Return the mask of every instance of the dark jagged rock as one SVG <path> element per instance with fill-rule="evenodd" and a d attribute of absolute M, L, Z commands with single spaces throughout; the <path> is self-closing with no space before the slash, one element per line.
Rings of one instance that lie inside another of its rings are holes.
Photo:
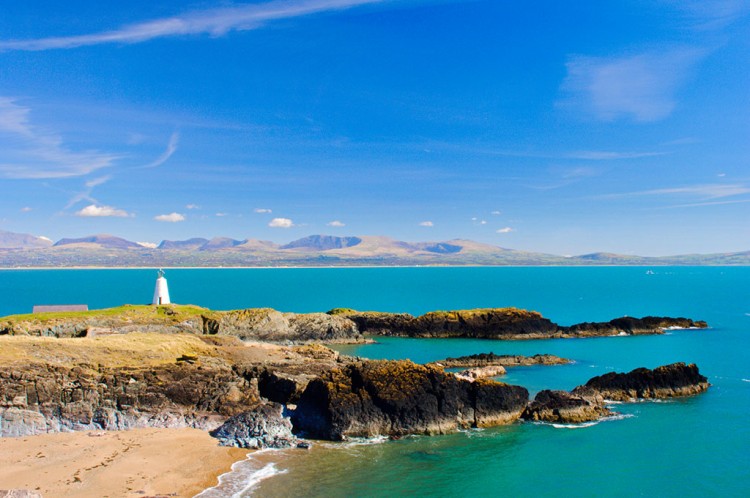
<path fill-rule="evenodd" d="M 620 335 L 661 334 L 665 329 L 676 328 L 686 329 L 691 328 L 707 328 L 707 323 L 703 321 L 695 321 L 691 319 L 680 317 L 676 318 L 647 316 L 642 318 L 626 317 L 617 318 L 607 322 L 584 322 L 568 327 L 559 327 L 565 335 L 576 336 L 584 336 Z"/>
<path fill-rule="evenodd" d="M 284 410 L 283 405 L 276 403 L 263 403 L 255 409 L 233 416 L 218 428 L 210 431 L 210 435 L 220 440 L 220 445 L 254 449 L 274 448 L 278 449 L 294 447 L 298 444 L 298 440 L 292 433 L 292 422 L 282 414 Z"/>
<path fill-rule="evenodd" d="M 498 338 L 518 336 L 552 335 L 556 332 L 557 326 L 537 312 L 530 311 L 513 308 L 502 308 L 500 309 L 483 309 L 448 311 L 439 311 L 427 313 L 418 317 L 409 324 L 407 335 L 414 337 L 455 337 L 478 338 Z"/>
<path fill-rule="evenodd" d="M 585 385 L 576 387 L 572 393 L 589 398 L 598 397 L 610 400 L 623 401 L 646 398 L 670 398 L 698 394 L 707 390 L 709 386 L 708 379 L 699 373 L 698 367 L 694 364 L 687 365 L 681 362 L 658 367 L 652 370 L 645 368 L 637 368 L 628 373 L 609 373 L 590 379 Z"/>
<path fill-rule="evenodd" d="M 489 353 L 482 353 L 454 358 L 448 358 L 430 363 L 432 365 L 440 366 L 444 368 L 478 368 L 490 366 L 498 366 L 509 367 L 539 365 L 559 365 L 572 363 L 571 360 L 548 354 L 539 354 L 531 356 L 515 355 L 496 355 L 491 352 Z"/>
<path fill-rule="evenodd" d="M 541 421 L 555 423 L 580 423 L 597 420 L 603 417 L 612 415 L 611 411 L 602 404 L 565 391 L 542 390 L 538 393 L 533 401 L 527 406 L 522 415 L 522 419 L 533 421 Z"/>
<path fill-rule="evenodd" d="M 330 311 L 327 313 L 336 316 L 342 316 L 354 322 L 361 333 L 371 335 L 404 335 L 403 332 L 409 330 L 411 323 L 416 319 L 413 315 L 406 313 L 364 312 L 358 312 L 354 310 L 338 308 Z"/>
<path fill-rule="evenodd" d="M 409 361 L 367 361 L 348 365 L 341 369 L 333 370 L 310 382 L 301 397 L 292 418 L 296 430 L 323 439 L 339 440 L 354 436 L 370 437 L 379 435 L 398 436 L 415 433 L 430 434 L 451 432 L 461 427 L 481 427 L 513 422 L 520 417 L 528 399 L 528 392 L 525 388 L 484 380 L 473 383 L 461 380 L 437 368 L 417 365 Z"/>

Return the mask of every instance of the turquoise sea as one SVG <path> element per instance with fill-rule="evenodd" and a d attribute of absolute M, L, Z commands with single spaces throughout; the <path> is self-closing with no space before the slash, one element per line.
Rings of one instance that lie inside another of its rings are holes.
<path fill-rule="evenodd" d="M 543 388 L 570 389 L 599 374 L 682 361 L 697 363 L 712 385 L 708 393 L 684 400 L 616 405 L 622 416 L 587 426 L 557 426 L 527 423 L 436 437 L 413 437 L 395 441 L 358 441 L 340 444 L 317 443 L 311 451 L 293 450 L 256 454 L 223 477 L 223 485 L 201 496 L 518 496 L 750 496 L 750 267 L 656 267 L 651 275 L 642 267 L 551 268 L 492 267 L 488 268 L 195 269 L 167 270 L 172 301 L 222 309 L 266 306 L 294 312 L 324 311 L 334 307 L 418 313 L 440 309 L 513 306 L 537 310 L 558 324 L 608 320 L 619 316 L 668 315 L 707 320 L 710 330 L 675 330 L 661 336 L 529 341 L 379 339 L 377 344 L 339 347 L 342 352 L 370 358 L 409 358 L 418 363 L 473 353 L 522 354 L 551 353 L 576 360 L 571 366 L 513 368 L 502 380 L 527 387 L 532 395 Z M 156 273 L 152 270 L 9 270 L 0 272 L 0 315 L 29 312 L 34 304 L 62 304 L 85 303 L 91 308 L 150 302 Z"/>

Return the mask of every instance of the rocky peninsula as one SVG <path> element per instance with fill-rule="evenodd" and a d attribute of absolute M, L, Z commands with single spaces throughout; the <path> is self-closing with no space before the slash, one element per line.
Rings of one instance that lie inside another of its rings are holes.
<path fill-rule="evenodd" d="M 183 333 L 232 336 L 240 339 L 284 344 L 362 342 L 368 337 L 383 336 L 426 338 L 475 338 L 505 340 L 596 337 L 621 335 L 662 334 L 666 328 L 707 328 L 706 322 L 683 318 L 661 317 L 620 317 L 607 322 L 586 322 L 569 326 L 557 325 L 537 312 L 513 308 L 496 308 L 430 312 L 417 317 L 403 313 L 363 312 L 340 308 L 324 313 L 286 313 L 268 308 L 216 311 L 194 306 L 126 306 L 98 311 L 17 315 L 0 319 L 0 335 L 23 335 L 65 337 L 88 337 L 105 334 L 118 334 L 134 332 Z"/>

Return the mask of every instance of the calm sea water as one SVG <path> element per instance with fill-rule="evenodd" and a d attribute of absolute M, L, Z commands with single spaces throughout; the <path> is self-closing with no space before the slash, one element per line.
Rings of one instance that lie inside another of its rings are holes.
<path fill-rule="evenodd" d="M 340 444 L 319 443 L 310 451 L 266 452 L 238 465 L 235 473 L 224 477 L 224 485 L 206 496 L 346 496 L 750 496 L 750 359 L 750 267 L 682 267 L 654 268 L 655 274 L 647 276 L 645 268 L 609 267 L 601 268 L 446 268 L 174 270 L 167 271 L 173 301 L 221 309 L 267 306 L 286 311 L 324 311 L 334 307 L 418 313 L 439 309 L 514 306 L 536 310 L 560 324 L 605 320 L 619 316 L 668 315 L 708 320 L 710 330 L 671 331 L 668 335 L 567 340 L 517 341 L 379 339 L 378 344 L 340 347 L 341 352 L 373 358 L 409 358 L 418 363 L 471 353 L 524 354 L 551 353 L 576 360 L 574 365 L 514 368 L 501 380 L 526 386 L 533 393 L 544 388 L 571 389 L 597 374 L 682 361 L 697 363 L 712 384 L 710 391 L 697 397 L 669 402 L 646 402 L 615 407 L 623 417 L 580 428 L 521 423 L 506 427 L 441 436 L 407 438 L 399 441 Z M 0 271 L 0 315 L 29 312 L 34 304 L 86 303 L 92 308 L 150 302 L 156 273 L 150 270 Z"/>

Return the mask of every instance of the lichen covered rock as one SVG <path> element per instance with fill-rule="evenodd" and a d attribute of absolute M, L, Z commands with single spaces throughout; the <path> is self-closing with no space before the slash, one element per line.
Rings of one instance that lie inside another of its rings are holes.
<path fill-rule="evenodd" d="M 484 380 L 473 383 L 461 380 L 437 368 L 418 365 L 408 361 L 367 361 L 351 364 L 341 369 L 333 370 L 310 382 L 300 399 L 292 419 L 296 430 L 323 439 L 339 440 L 354 436 L 371 437 L 379 435 L 398 436 L 415 433 L 428 434 L 448 433 L 462 427 L 479 427 L 509 423 L 519 418 L 528 401 L 528 392 L 525 388 Z"/>
<path fill-rule="evenodd" d="M 527 406 L 522 415 L 522 419 L 533 421 L 541 421 L 553 423 L 580 423 L 597 420 L 603 417 L 612 415 L 611 411 L 602 404 L 565 391 L 542 390 L 538 393 L 533 401 Z"/>
<path fill-rule="evenodd" d="M 624 401 L 630 401 L 636 399 L 663 398 L 679 397 L 698 394 L 707 390 L 709 386 L 708 379 L 699 373 L 698 367 L 694 364 L 686 364 L 681 362 L 655 368 L 651 370 L 646 368 L 637 368 L 628 373 L 618 373 L 612 372 L 590 379 L 585 385 L 576 387 L 572 393 L 589 398 L 598 396 L 609 400 Z"/>

